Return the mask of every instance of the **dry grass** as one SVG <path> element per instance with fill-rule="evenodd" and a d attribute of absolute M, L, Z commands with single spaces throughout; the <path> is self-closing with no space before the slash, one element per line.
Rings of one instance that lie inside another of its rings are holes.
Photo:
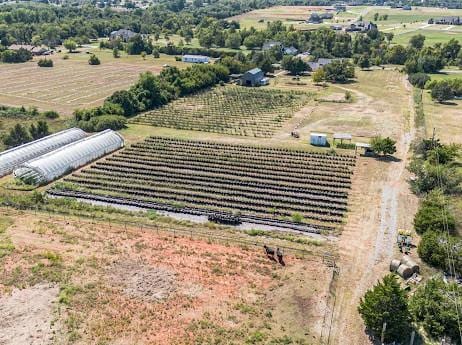
<path fill-rule="evenodd" d="M 321 132 L 331 134 L 337 132 L 344 132 L 352 134 L 357 140 L 367 140 L 372 137 L 378 135 L 390 136 L 396 138 L 400 135 L 402 118 L 408 116 L 408 91 L 404 88 L 403 75 L 393 70 L 374 70 L 370 71 L 357 71 L 357 81 L 351 84 L 335 85 L 331 86 L 329 91 L 331 95 L 336 95 L 350 91 L 354 99 L 353 103 L 319 102 L 313 106 L 309 114 L 304 120 L 300 129 L 301 136 L 308 136 L 310 132 Z M 334 96 L 323 95 L 323 100 Z"/>
<path fill-rule="evenodd" d="M 175 64 L 174 57 L 162 57 L 162 59 L 153 59 L 151 55 L 144 60 L 139 56 L 123 56 L 119 59 L 113 59 L 111 51 L 92 50 L 102 61 L 101 65 L 92 66 L 87 63 L 89 55 L 84 52 L 69 54 L 69 60 L 62 60 L 63 53 L 53 56 L 54 68 L 41 68 L 37 66 L 37 57 L 32 61 L 21 64 L 0 64 L 0 104 L 12 106 L 35 106 L 42 110 L 55 110 L 63 114 L 69 115 L 77 108 L 85 108 L 101 105 L 105 99 L 115 91 L 125 89 L 134 83 L 142 72 L 149 71 L 156 73 L 160 72 L 164 63 Z"/>
<path fill-rule="evenodd" d="M 188 236 L 176 236 L 163 232 L 120 227 L 101 223 L 96 224 L 26 214 L 15 215 L 15 222 L 7 231 L 15 247 L 14 251 L 4 258 L 0 272 L 3 295 L 16 286 L 24 288 L 43 282 L 54 282 L 60 285 L 59 306 L 55 314 L 56 324 L 60 326 L 53 340 L 65 343 L 88 344 L 210 344 L 215 343 L 238 344 L 281 343 L 288 340 L 304 344 L 318 344 L 330 271 L 316 257 L 304 258 L 286 255 L 284 267 L 266 258 L 261 248 L 244 246 L 193 239 Z"/>

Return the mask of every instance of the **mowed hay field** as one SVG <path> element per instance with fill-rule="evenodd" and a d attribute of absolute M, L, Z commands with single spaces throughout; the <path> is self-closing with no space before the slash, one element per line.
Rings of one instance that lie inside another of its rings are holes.
<path fill-rule="evenodd" d="M 42 110 L 54 110 L 65 115 L 70 115 L 76 108 L 91 108 L 102 104 L 105 98 L 118 90 L 126 89 L 138 79 L 140 73 L 147 71 L 158 73 L 166 59 L 159 60 L 149 57 L 144 60 L 139 56 L 116 59 L 109 57 L 107 52 L 100 52 L 96 54 L 102 61 L 101 65 L 92 66 L 87 63 L 89 55 L 83 53 L 69 54 L 69 60 L 63 60 L 61 54 L 52 57 L 55 66 L 51 68 L 42 68 L 37 66 L 37 58 L 30 62 L 19 64 L 0 64 L 0 104 L 11 106 L 35 106 Z"/>
<path fill-rule="evenodd" d="M 319 344 L 332 269 L 323 264 L 319 252 L 327 249 L 323 246 L 304 245 L 316 252 L 308 254 L 286 251 L 284 265 L 266 258 L 262 246 L 196 237 L 196 232 L 204 229 L 201 225 L 189 226 L 158 221 L 155 229 L 151 229 L 88 221 L 81 219 L 23 213 L 2 210 L 2 219 L 5 223 L 0 239 L 8 242 L 9 251 L 3 251 L 0 260 L 0 317 L 2 321 L 1 342 L 19 344 L 185 344 Z M 252 241 L 255 237 L 235 234 L 235 239 Z M 266 237 L 265 244 L 276 245 Z"/>

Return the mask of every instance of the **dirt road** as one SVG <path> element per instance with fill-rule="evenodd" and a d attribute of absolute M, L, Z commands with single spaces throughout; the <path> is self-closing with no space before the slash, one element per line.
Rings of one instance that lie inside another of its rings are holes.
<path fill-rule="evenodd" d="M 398 255 L 395 243 L 398 228 L 408 228 L 412 226 L 412 217 L 417 207 L 417 198 L 411 194 L 407 181 L 408 175 L 406 167 L 409 156 L 410 143 L 414 135 L 414 125 L 403 118 L 401 123 L 396 125 L 401 134 L 397 142 L 397 148 L 396 159 L 385 161 L 372 158 L 360 158 L 353 183 L 350 206 L 350 211 L 345 228 L 338 241 L 340 273 L 336 293 L 336 302 L 330 340 L 329 344 L 354 345 L 362 345 L 371 344 L 357 310 L 359 301 L 366 291 L 378 281 L 388 270 L 388 264 L 393 257 Z M 405 89 L 411 99 L 412 93 L 404 78 Z"/>

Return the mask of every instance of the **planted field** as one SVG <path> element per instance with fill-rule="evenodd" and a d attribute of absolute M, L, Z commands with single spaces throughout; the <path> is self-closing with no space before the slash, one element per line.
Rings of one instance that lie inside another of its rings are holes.
<path fill-rule="evenodd" d="M 201 141 L 191 141 L 152 137 L 140 143 L 135 144 L 106 159 L 65 179 L 66 183 L 56 184 L 55 193 L 72 193 L 79 192 L 87 196 L 106 196 L 142 202 L 154 202 L 153 208 L 160 207 L 165 209 L 204 214 L 212 212 L 240 212 L 244 218 L 281 222 L 303 222 L 320 225 L 330 225 L 341 222 L 347 207 L 347 200 L 355 158 L 350 156 L 339 156 L 322 153 L 223 144 Z"/>
<path fill-rule="evenodd" d="M 195 130 L 245 136 L 260 137 L 270 137 L 307 101 L 310 95 L 304 92 L 284 91 L 268 89 L 231 86 L 229 87 L 220 87 L 189 97 L 179 99 L 163 107 L 143 114 L 133 119 L 134 123 L 188 130 Z"/>

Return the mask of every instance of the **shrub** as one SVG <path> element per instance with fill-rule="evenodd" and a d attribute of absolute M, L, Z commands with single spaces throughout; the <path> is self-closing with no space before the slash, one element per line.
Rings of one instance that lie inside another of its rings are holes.
<path fill-rule="evenodd" d="M 384 138 L 377 136 L 372 139 L 370 145 L 371 143 L 371 148 L 377 153 L 386 155 L 390 154 L 394 154 L 396 151 L 396 141 L 388 137 Z"/>
<path fill-rule="evenodd" d="M 47 111 L 43 112 L 43 114 L 46 118 L 51 119 L 56 119 L 60 116 L 59 115 L 56 111 L 50 110 L 51 111 Z"/>
<path fill-rule="evenodd" d="M 68 60 L 69 59 L 69 55 L 65 54 L 63 57 L 63 60 Z"/>
<path fill-rule="evenodd" d="M 452 89 L 451 85 L 448 81 L 444 80 L 441 81 L 434 84 L 431 90 L 431 95 L 432 99 L 436 100 L 441 103 L 450 99 L 454 98 L 454 93 Z"/>
<path fill-rule="evenodd" d="M 429 193 L 424 200 L 414 218 L 414 226 L 417 233 L 422 234 L 428 231 L 444 232 L 448 230 L 452 233 L 455 229 L 455 220 L 453 215 L 446 210 L 446 203 L 444 196 L 440 190 L 434 190 Z"/>
<path fill-rule="evenodd" d="M 92 54 L 89 59 L 88 62 L 91 65 L 100 65 L 100 63 L 101 63 L 99 59 L 96 55 Z"/>
<path fill-rule="evenodd" d="M 428 231 L 424 233 L 418 246 L 418 254 L 423 261 L 432 266 L 449 272 L 449 266 L 448 251 L 451 251 L 451 265 L 453 262 L 455 270 L 458 274 L 462 273 L 462 240 L 456 237 L 449 236 L 445 233 L 440 233 L 433 231 Z"/>
<path fill-rule="evenodd" d="M 50 59 L 42 58 L 44 59 L 39 59 L 37 63 L 39 67 L 53 67 L 53 61 Z"/>
<path fill-rule="evenodd" d="M 21 48 L 16 51 L 10 50 L 6 50 L 1 53 L 1 61 L 5 63 L 21 63 L 26 62 L 32 59 L 32 53 L 25 49 Z"/>
<path fill-rule="evenodd" d="M 424 73 L 415 73 L 409 75 L 409 81 L 412 85 L 421 89 L 424 89 L 427 82 L 431 80 L 430 76 Z"/>

